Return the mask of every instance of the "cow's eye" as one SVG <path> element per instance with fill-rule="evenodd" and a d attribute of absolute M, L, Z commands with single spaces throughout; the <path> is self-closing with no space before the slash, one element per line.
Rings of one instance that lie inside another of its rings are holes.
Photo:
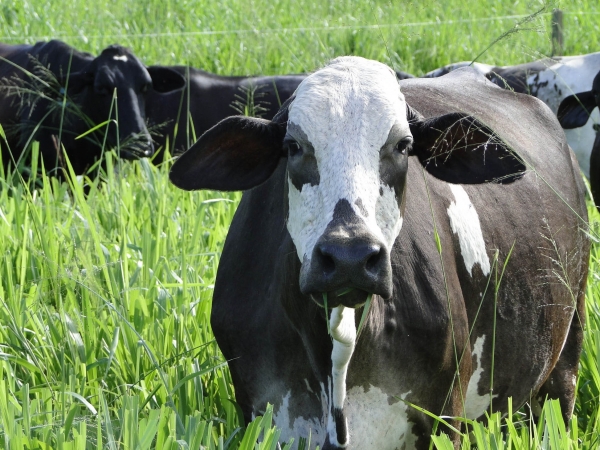
<path fill-rule="evenodd" d="M 287 148 L 289 157 L 293 157 L 302 153 L 302 148 L 298 142 L 294 141 L 289 141 L 285 143 L 285 144 Z"/>
<path fill-rule="evenodd" d="M 396 152 L 404 155 L 405 154 L 409 151 L 412 145 L 413 140 L 410 136 L 402 139 L 396 144 L 394 150 Z"/>

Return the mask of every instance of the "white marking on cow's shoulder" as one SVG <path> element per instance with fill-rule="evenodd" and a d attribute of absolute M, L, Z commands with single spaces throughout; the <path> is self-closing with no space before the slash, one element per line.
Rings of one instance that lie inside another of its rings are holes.
<path fill-rule="evenodd" d="M 290 410 L 291 390 L 282 398 L 282 402 L 278 409 L 274 412 L 273 417 L 274 424 L 281 430 L 280 441 L 286 442 L 293 438 L 297 441 L 298 437 L 306 437 L 311 436 L 312 448 L 319 443 L 324 441 L 324 428 L 322 423 L 316 419 L 307 419 L 303 417 L 296 417 L 292 418 L 290 415 Z"/>
<path fill-rule="evenodd" d="M 333 408 L 343 410 L 346 394 L 346 378 L 348 366 L 355 347 L 356 337 L 355 312 L 354 308 L 347 308 L 342 305 L 332 309 L 330 324 L 331 334 L 333 338 L 333 348 L 331 357 L 332 363 L 332 390 L 331 399 Z M 346 445 L 341 445 L 338 440 L 335 423 L 330 406 L 327 429 L 331 443 L 341 447 L 347 446 L 348 440 L 344 438 Z"/>
<path fill-rule="evenodd" d="M 113 56 L 113 60 L 126 62 L 128 61 L 128 57 L 125 55 L 119 55 L 117 56 Z"/>
<path fill-rule="evenodd" d="M 356 386 L 348 390 L 345 410 L 347 415 L 352 448 L 361 449 L 395 450 L 404 448 L 409 449 L 414 448 L 417 438 L 412 432 L 413 423 L 409 421 L 408 416 L 409 405 L 400 400 L 405 400 L 410 391 L 395 397 L 387 394 L 378 387 L 371 386 L 366 390 L 360 386 Z"/>
<path fill-rule="evenodd" d="M 468 385 L 465 402 L 465 416 L 470 419 L 475 419 L 479 417 L 487 410 L 490 405 L 490 394 L 480 395 L 478 390 L 478 386 L 484 371 L 482 360 L 483 347 L 485 340 L 485 334 L 476 339 L 472 353 L 474 362 L 477 366 L 477 368 L 472 374 Z M 493 394 L 492 398 L 496 398 L 498 396 Z"/>
<path fill-rule="evenodd" d="M 447 210 L 452 230 L 458 236 L 462 256 L 467 270 L 471 276 L 473 267 L 478 262 L 484 275 L 488 275 L 490 271 L 490 262 L 486 251 L 485 244 L 478 215 L 466 192 L 463 187 L 459 185 L 449 184 L 456 201 L 451 203 Z"/>

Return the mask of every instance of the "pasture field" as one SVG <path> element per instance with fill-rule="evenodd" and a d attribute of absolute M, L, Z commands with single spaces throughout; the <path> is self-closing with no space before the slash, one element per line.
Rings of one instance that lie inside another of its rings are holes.
<path fill-rule="evenodd" d="M 209 322 L 213 284 L 223 242 L 240 195 L 211 192 L 185 193 L 168 183 L 169 162 L 157 168 L 146 160 L 130 163 L 109 158 L 101 179 L 90 180 L 90 191 L 85 197 L 81 180 L 73 178 L 64 183 L 40 175 L 25 182 L 16 173 L 0 170 L 0 448 L 21 449 L 275 449 L 279 431 L 271 426 L 270 411 L 242 429 L 227 366 L 214 341 Z M 399 2 L 375 0 L 346 0 L 322 2 L 311 0 L 231 0 L 224 3 L 204 0 L 23 0 L 0 3 L 0 42 L 25 44 L 54 37 L 94 54 L 111 43 L 127 44 L 146 64 L 186 64 L 227 75 L 300 73 L 313 70 L 335 55 L 353 54 L 376 59 L 417 75 L 448 63 L 473 59 L 501 37 L 478 61 L 512 65 L 551 55 L 550 16 L 553 5 L 564 9 L 565 55 L 599 51 L 600 5 L 596 0 L 566 1 L 556 4 L 531 1 L 462 0 Z M 463 438 L 463 448 L 526 449 L 598 449 L 600 440 L 600 216 L 589 202 L 593 246 L 588 286 L 588 316 L 575 411 L 568 433 L 554 403 L 548 403 L 538 424 L 531 425 L 522 411 L 504 420 L 495 414 Z M 442 435 L 433 442 L 437 449 L 449 449 L 449 441 Z"/>

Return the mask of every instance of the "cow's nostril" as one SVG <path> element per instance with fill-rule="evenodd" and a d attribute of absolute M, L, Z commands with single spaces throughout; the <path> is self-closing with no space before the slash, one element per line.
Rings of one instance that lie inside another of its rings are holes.
<path fill-rule="evenodd" d="M 381 249 L 382 248 L 378 247 L 377 248 L 373 248 L 373 254 L 369 257 L 368 258 L 365 265 L 365 269 L 369 272 L 373 273 L 378 271 L 377 270 L 378 268 L 382 259 L 382 254 Z"/>
<path fill-rule="evenodd" d="M 319 246 L 318 251 L 319 263 L 324 274 L 329 275 L 333 274 L 336 269 L 336 265 L 335 260 L 330 250 L 325 246 Z"/>

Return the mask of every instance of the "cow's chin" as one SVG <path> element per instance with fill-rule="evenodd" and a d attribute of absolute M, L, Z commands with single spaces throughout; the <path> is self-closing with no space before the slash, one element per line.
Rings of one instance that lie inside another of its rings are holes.
<path fill-rule="evenodd" d="M 370 293 L 360 289 L 349 288 L 347 289 L 340 289 L 335 291 L 327 292 L 327 305 L 328 309 L 334 308 L 340 306 L 340 305 L 349 308 L 358 308 L 364 305 Z M 324 295 L 323 294 L 310 294 L 313 301 L 321 307 L 324 307 Z"/>

